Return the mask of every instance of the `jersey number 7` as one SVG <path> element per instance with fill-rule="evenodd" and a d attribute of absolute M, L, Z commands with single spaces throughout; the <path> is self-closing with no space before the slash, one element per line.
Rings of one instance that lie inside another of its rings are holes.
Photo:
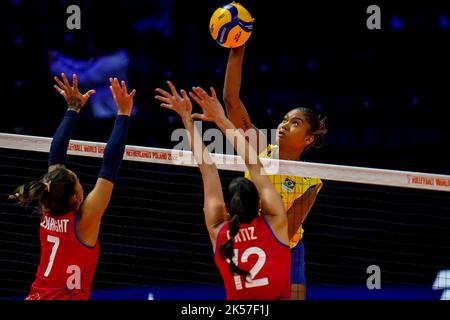
<path fill-rule="evenodd" d="M 51 243 L 53 243 L 52 251 L 50 255 L 49 261 L 45 272 L 43 276 L 48 277 L 51 271 L 57 251 L 59 246 L 60 240 L 58 237 L 53 237 L 55 236 L 48 235 L 47 237 L 47 241 Z"/>

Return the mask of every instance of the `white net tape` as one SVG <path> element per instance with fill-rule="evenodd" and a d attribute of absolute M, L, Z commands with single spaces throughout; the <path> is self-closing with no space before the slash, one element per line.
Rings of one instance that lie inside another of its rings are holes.
<path fill-rule="evenodd" d="M 450 175 L 445 175 L 369 168 L 327 164 L 280 160 L 260 159 L 265 167 L 277 167 L 280 174 L 308 177 L 314 177 L 328 180 L 377 185 L 445 191 L 450 192 Z M 126 160 L 159 164 L 192 166 L 196 166 L 190 151 L 173 150 L 135 146 L 127 146 L 124 158 Z M 51 138 L 31 136 L 0 133 L 0 148 L 44 152 L 49 152 L 51 142 Z M 67 154 L 92 157 L 102 157 L 106 143 L 71 140 Z M 246 168 L 239 156 L 212 153 L 211 155 L 218 168 L 222 170 L 240 171 L 244 172 Z"/>

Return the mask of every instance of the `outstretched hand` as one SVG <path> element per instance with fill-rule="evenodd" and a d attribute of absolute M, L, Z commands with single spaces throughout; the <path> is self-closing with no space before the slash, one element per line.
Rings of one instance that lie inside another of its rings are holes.
<path fill-rule="evenodd" d="M 199 87 L 193 87 L 193 92 L 189 93 L 192 98 L 203 110 L 203 114 L 199 114 L 197 113 L 192 115 L 192 118 L 202 120 L 202 121 L 217 122 L 221 120 L 226 119 L 226 116 L 223 107 L 217 98 L 214 88 L 210 87 L 211 93 L 210 97 L 206 91 Z"/>
<path fill-rule="evenodd" d="M 133 100 L 136 90 L 134 89 L 128 94 L 126 83 L 122 80 L 120 84 L 118 78 L 110 78 L 110 87 L 113 97 L 118 108 L 118 115 L 126 115 L 130 116 L 132 111 L 133 105 Z"/>
<path fill-rule="evenodd" d="M 73 74 L 73 85 L 71 86 L 65 74 L 61 73 L 62 81 L 57 77 L 55 75 L 54 79 L 57 84 L 53 87 L 63 96 L 67 103 L 69 109 L 74 111 L 79 112 L 93 94 L 95 94 L 95 90 L 90 90 L 84 94 L 80 93 L 78 86 L 78 80 L 76 74 Z"/>
<path fill-rule="evenodd" d="M 156 95 L 155 98 L 161 101 L 160 106 L 176 112 L 179 114 L 183 121 L 191 119 L 192 109 L 192 104 L 187 93 L 183 90 L 181 90 L 181 97 L 178 93 L 174 85 L 169 81 L 167 81 L 170 89 L 171 93 L 168 92 L 160 88 L 154 90 L 161 95 Z"/>

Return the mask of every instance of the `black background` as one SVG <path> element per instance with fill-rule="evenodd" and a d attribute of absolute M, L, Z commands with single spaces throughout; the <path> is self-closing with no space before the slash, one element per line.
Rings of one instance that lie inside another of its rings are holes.
<path fill-rule="evenodd" d="M 449 14 L 443 0 L 412 3 L 405 1 L 370 2 L 298 1 L 278 1 L 274 4 L 258 1 L 244 1 L 245 5 L 256 19 L 254 32 L 247 46 L 241 95 L 255 124 L 260 128 L 275 128 L 282 116 L 293 107 L 302 106 L 311 107 L 328 118 L 329 133 L 324 148 L 309 155 L 308 160 L 321 162 L 449 174 L 448 159 L 443 153 L 450 145 L 450 131 L 446 114 L 450 101 L 448 96 L 449 48 L 446 44 L 450 31 L 439 27 L 438 18 Z M 56 50 L 79 59 L 92 57 L 94 48 L 106 53 L 118 48 L 126 48 L 132 58 L 129 73 L 131 86 L 138 89 L 136 103 L 139 113 L 130 130 L 130 144 L 149 146 L 172 147 L 171 132 L 181 126 L 171 114 L 159 109 L 158 103 L 153 99 L 155 87 L 165 86 L 165 80 L 170 79 L 180 88 L 189 88 L 193 85 L 214 86 L 221 92 L 228 51 L 214 43 L 208 32 L 209 17 L 222 2 L 218 1 L 169 1 L 167 22 L 161 30 L 137 31 L 132 26 L 145 17 L 161 18 L 165 2 L 153 1 L 78 1 L 82 14 L 82 29 L 71 31 L 66 28 L 66 9 L 69 4 L 64 1 L 16 1 L 20 6 L 11 6 L 12 0 L 0 4 L 3 67 L 1 81 L 3 104 L 0 131 L 37 135 L 52 136 L 64 110 L 64 103 L 52 87 L 52 78 L 48 70 L 48 50 Z M 84 118 L 78 125 L 74 138 L 107 141 L 111 122 L 103 123 L 89 117 L 88 107 L 84 112 Z M 382 20 L 382 30 L 368 30 L 366 26 L 367 8 L 371 4 L 380 5 Z M 403 30 L 393 30 L 390 22 L 395 16 L 403 20 Z"/>

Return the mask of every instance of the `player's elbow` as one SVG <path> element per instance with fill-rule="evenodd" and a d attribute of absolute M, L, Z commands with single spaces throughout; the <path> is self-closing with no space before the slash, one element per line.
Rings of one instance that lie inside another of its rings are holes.
<path fill-rule="evenodd" d="M 223 92 L 223 97 L 225 105 L 228 107 L 232 102 L 235 98 L 234 99 L 233 95 L 229 94 L 225 88 Z"/>

